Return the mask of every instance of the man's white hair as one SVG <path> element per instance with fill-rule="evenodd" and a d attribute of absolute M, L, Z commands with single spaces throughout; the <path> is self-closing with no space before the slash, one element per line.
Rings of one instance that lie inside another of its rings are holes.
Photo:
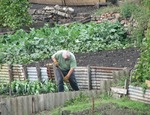
<path fill-rule="evenodd" d="M 62 53 L 62 57 L 66 59 L 66 58 L 70 57 L 70 52 L 66 50 L 65 49 Z"/>

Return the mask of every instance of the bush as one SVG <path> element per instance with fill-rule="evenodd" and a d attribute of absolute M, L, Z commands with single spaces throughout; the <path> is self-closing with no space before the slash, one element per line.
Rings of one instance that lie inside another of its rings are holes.
<path fill-rule="evenodd" d="M 134 70 L 133 75 L 132 77 L 134 81 L 139 82 L 145 82 L 145 80 L 150 80 L 150 22 L 149 25 L 147 32 L 146 37 L 143 43 L 141 56 L 137 63 L 137 65 L 135 67 L 135 72 Z"/>
<path fill-rule="evenodd" d="M 134 12 L 138 10 L 138 6 L 134 3 L 129 2 L 125 2 L 121 7 L 121 11 L 120 12 L 123 18 L 130 18 Z"/>
<path fill-rule="evenodd" d="M 10 27 L 8 28 L 13 29 L 20 28 L 22 26 L 27 25 L 31 23 L 31 17 L 28 13 L 29 4 L 28 0 L 1 0 L 0 3 L 0 9 L 1 7 L 0 14 L 0 26 L 3 27 Z"/>

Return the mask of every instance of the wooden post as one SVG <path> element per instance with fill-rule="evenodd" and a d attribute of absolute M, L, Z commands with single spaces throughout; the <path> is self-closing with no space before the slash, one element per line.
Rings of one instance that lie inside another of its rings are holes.
<path fill-rule="evenodd" d="M 53 80 L 52 71 L 50 70 L 54 67 L 53 66 L 50 62 L 49 64 L 46 64 L 45 67 L 47 68 L 47 72 L 48 78 L 49 80 Z"/>
<path fill-rule="evenodd" d="M 94 115 L 94 97 L 92 95 L 92 115 Z"/>
<path fill-rule="evenodd" d="M 9 74 L 9 82 L 11 82 L 15 79 L 13 79 L 12 70 L 12 65 L 8 65 L 9 70 L 8 68 Z"/>
<path fill-rule="evenodd" d="M 38 62 L 36 65 L 36 69 L 39 82 L 40 81 L 42 81 L 41 74 L 40 66 Z"/>
<path fill-rule="evenodd" d="M 91 90 L 91 75 L 90 66 L 88 64 L 87 68 L 87 72 L 88 80 L 88 90 Z"/>
<path fill-rule="evenodd" d="M 54 63 L 53 65 L 54 77 L 57 84 L 57 80 L 56 71 L 56 67 Z"/>
<path fill-rule="evenodd" d="M 102 80 L 104 81 L 100 81 L 100 89 L 102 92 L 106 92 L 106 80 Z"/>
<path fill-rule="evenodd" d="M 11 83 L 14 79 L 13 78 L 12 69 L 12 65 L 8 65 L 9 77 L 9 86 L 10 84 L 9 93 L 10 97 L 11 95 Z"/>
<path fill-rule="evenodd" d="M 28 79 L 27 72 L 27 66 L 25 65 L 23 65 L 23 69 L 24 77 L 25 80 Z"/>

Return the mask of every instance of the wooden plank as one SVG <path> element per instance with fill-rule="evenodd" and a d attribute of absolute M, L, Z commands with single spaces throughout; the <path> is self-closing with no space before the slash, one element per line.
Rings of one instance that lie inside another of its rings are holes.
<path fill-rule="evenodd" d="M 28 112 L 28 100 L 27 102 L 28 98 L 29 97 L 25 96 L 23 98 L 22 104 L 23 102 L 23 115 L 29 115 Z"/>
<path fill-rule="evenodd" d="M 50 100 L 49 93 L 45 95 L 46 100 L 46 104 L 45 107 L 46 105 L 46 110 L 50 110 Z"/>
<path fill-rule="evenodd" d="M 16 98 L 11 98 L 11 115 L 17 115 L 17 103 Z"/>
<path fill-rule="evenodd" d="M 100 2 L 100 3 L 104 3 L 107 1 L 105 0 L 81 0 L 83 1 L 79 0 L 29 0 L 30 3 L 47 4 L 56 5 L 56 4 L 61 5 L 66 5 L 64 6 L 69 5 L 67 6 L 74 5 L 94 5 Z"/>
<path fill-rule="evenodd" d="M 54 102 L 55 104 L 54 97 L 54 93 L 50 93 L 49 92 L 48 97 L 50 100 L 49 99 L 50 104 L 50 108 L 48 109 L 52 110 L 54 107 Z"/>
<path fill-rule="evenodd" d="M 30 3 L 34 3 L 43 4 L 49 4 L 54 5 L 59 4 L 57 5 L 62 5 L 62 0 L 29 0 Z"/>
<path fill-rule="evenodd" d="M 30 95 L 28 96 L 27 97 L 27 107 L 28 113 L 27 111 L 28 115 L 30 115 L 32 114 L 32 96 Z"/>
<path fill-rule="evenodd" d="M 5 102 L 0 102 L 0 115 L 7 115 L 7 110 L 5 106 Z"/>
<path fill-rule="evenodd" d="M 24 108 L 23 102 L 23 98 L 24 97 L 21 96 L 17 97 L 17 106 L 18 104 L 17 111 L 18 109 L 17 114 L 18 115 L 23 115 L 24 114 L 23 111 L 23 106 Z"/>
<path fill-rule="evenodd" d="M 38 95 L 39 108 L 39 111 L 43 111 L 44 109 L 44 98 L 43 94 L 42 94 Z"/>
<path fill-rule="evenodd" d="M 115 87 L 111 87 L 111 91 L 115 93 L 123 94 L 127 94 L 127 89 Z"/>
<path fill-rule="evenodd" d="M 71 5 L 96 5 L 94 4 L 99 3 L 99 0 L 81 0 L 83 1 L 79 0 L 64 0 L 66 1 L 66 5 L 70 6 Z"/>

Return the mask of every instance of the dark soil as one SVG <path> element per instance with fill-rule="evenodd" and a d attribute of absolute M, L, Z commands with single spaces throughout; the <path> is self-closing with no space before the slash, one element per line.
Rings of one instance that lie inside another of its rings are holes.
<path fill-rule="evenodd" d="M 137 61 L 137 57 L 138 59 L 140 55 L 140 50 L 137 48 L 129 48 L 125 49 L 112 50 L 106 51 L 93 52 L 85 53 L 77 53 L 75 54 L 77 62 L 77 65 L 80 66 L 88 66 L 86 65 L 95 66 L 114 67 L 124 67 L 133 68 L 135 65 Z M 52 62 L 51 58 L 47 59 L 46 59 L 42 61 L 39 61 L 40 66 L 43 66 L 48 63 L 52 63 Z M 31 63 L 33 64 L 29 64 L 28 66 L 35 66 L 35 63 Z"/>
<path fill-rule="evenodd" d="M 122 49 L 116 50 L 104 51 L 94 52 L 88 53 L 76 54 L 77 61 L 79 66 L 84 66 L 89 65 L 96 66 L 113 67 L 129 67 L 133 68 L 137 61 L 137 59 L 140 55 L 140 50 L 136 48 L 129 48 L 127 49 Z"/>

